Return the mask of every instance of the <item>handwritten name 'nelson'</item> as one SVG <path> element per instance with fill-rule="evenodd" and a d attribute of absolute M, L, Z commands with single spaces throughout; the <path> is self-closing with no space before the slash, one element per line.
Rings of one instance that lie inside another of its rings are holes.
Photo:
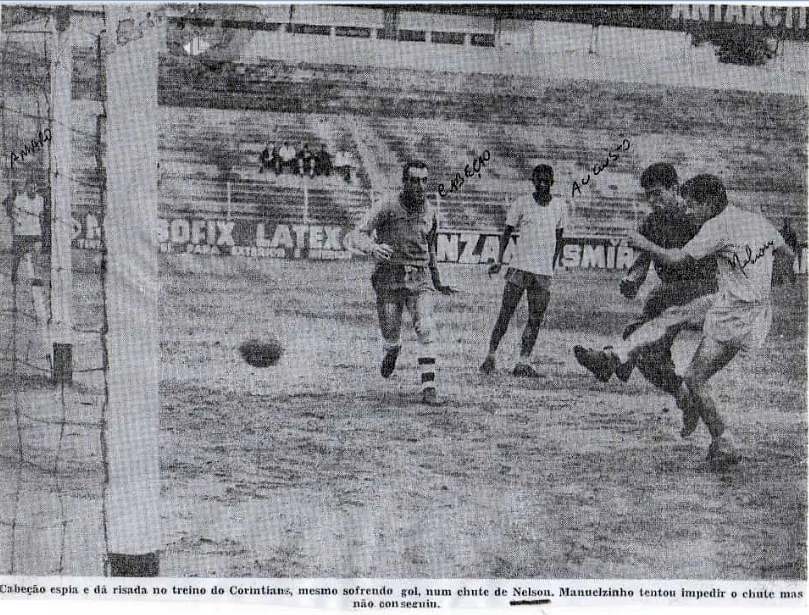
<path fill-rule="evenodd" d="M 767 249 L 774 246 L 774 241 L 772 240 L 764 244 L 754 255 L 752 248 L 748 245 L 745 246 L 746 260 L 742 262 L 737 252 L 733 254 L 733 259 L 731 262 L 731 268 L 735 269 L 738 267 L 746 277 L 745 268 L 749 265 L 753 264 L 766 254 Z"/>

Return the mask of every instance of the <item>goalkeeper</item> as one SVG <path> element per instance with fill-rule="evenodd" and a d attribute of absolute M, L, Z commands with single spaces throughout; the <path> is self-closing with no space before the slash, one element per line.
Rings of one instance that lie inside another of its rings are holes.
<path fill-rule="evenodd" d="M 666 334 L 657 342 L 647 347 L 639 357 L 622 364 L 614 372 L 623 381 L 628 380 L 635 366 L 653 385 L 677 397 L 682 380 L 676 371 L 670 350 L 679 331 L 694 325 L 691 318 L 682 317 L 681 311 L 666 309 L 677 306 L 686 306 L 696 299 L 716 292 L 716 261 L 713 255 L 702 259 L 681 264 L 670 264 L 652 256 L 649 252 L 641 251 L 627 273 L 620 281 L 620 293 L 628 298 L 634 298 L 646 278 L 651 263 L 662 283 L 650 292 L 639 317 L 625 328 L 623 335 L 624 341 L 643 324 L 659 317 L 666 312 Z M 677 174 L 673 166 L 667 163 L 657 163 L 648 167 L 641 175 L 640 182 L 652 210 L 643 221 L 639 233 L 656 244 L 668 248 L 682 248 L 698 233 L 700 226 L 686 210 L 685 203 L 679 194 L 679 184 Z M 598 362 L 593 360 L 596 351 L 578 346 L 574 349 L 578 362 L 589 369 Z"/>

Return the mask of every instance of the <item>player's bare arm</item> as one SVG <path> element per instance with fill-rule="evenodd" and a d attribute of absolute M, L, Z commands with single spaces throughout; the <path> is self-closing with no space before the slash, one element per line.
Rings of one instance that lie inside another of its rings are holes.
<path fill-rule="evenodd" d="M 649 268 L 652 262 L 652 254 L 646 251 L 640 251 L 635 260 L 627 272 L 621 279 L 619 283 L 619 290 L 624 297 L 631 299 L 635 297 L 638 291 L 643 284 L 647 276 Z"/>
<path fill-rule="evenodd" d="M 556 231 L 556 239 L 554 253 L 552 262 L 555 269 L 559 261 L 561 254 L 563 242 L 564 232 L 564 228 L 557 228 Z"/>
<path fill-rule="evenodd" d="M 437 263 L 437 223 L 435 223 L 428 238 L 428 252 L 429 258 L 428 265 L 431 275 L 432 282 L 435 290 L 445 295 L 455 294 L 456 290 L 449 285 L 445 285 L 441 282 L 440 273 Z"/>
<path fill-rule="evenodd" d="M 354 246 L 364 253 L 380 261 L 389 262 L 393 254 L 393 247 L 387 244 L 375 241 L 373 236 L 382 210 L 376 206 L 367 215 L 356 227 Z"/>
<path fill-rule="evenodd" d="M 514 227 L 510 225 L 505 225 L 503 233 L 501 237 L 497 262 L 491 265 L 488 270 L 489 274 L 492 275 L 499 273 L 502 267 L 504 255 L 514 229 Z"/>
<path fill-rule="evenodd" d="M 389 262 L 393 254 L 393 249 L 390 245 L 382 243 L 378 243 L 369 238 L 368 248 L 367 248 L 366 252 L 376 259 L 382 261 Z"/>

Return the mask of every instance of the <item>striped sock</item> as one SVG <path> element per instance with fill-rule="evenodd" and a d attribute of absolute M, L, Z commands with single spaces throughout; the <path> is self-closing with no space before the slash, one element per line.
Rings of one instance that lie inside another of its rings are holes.
<path fill-rule="evenodd" d="M 436 388 L 435 377 L 435 365 L 436 361 L 434 357 L 420 357 L 418 360 L 421 372 L 421 387 L 422 391 L 428 388 Z"/>

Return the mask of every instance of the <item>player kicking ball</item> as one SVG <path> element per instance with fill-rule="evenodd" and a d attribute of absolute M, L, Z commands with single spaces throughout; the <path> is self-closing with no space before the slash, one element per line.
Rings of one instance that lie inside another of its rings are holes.
<path fill-rule="evenodd" d="M 649 382 L 673 396 L 684 417 L 683 437 L 690 435 L 696 428 L 699 418 L 688 406 L 688 399 L 679 395 L 682 379 L 676 372 L 671 349 L 677 335 L 684 329 L 702 330 L 705 314 L 713 302 L 712 294 L 716 292 L 716 260 L 713 255 L 701 260 L 672 265 L 654 258 L 649 252 L 639 251 L 639 255 L 620 283 L 621 295 L 634 299 L 652 263 L 661 282 L 648 295 L 641 315 L 626 327 L 621 340 L 600 351 L 578 345 L 573 348 L 577 361 L 602 381 L 608 381 L 614 372 L 621 381 L 627 381 L 636 366 Z M 687 205 L 681 195 L 676 171 L 671 164 L 659 162 L 646 167 L 639 180 L 652 211 L 645 217 L 639 231 L 644 237 L 665 248 L 683 248 L 697 233 L 700 226 L 687 209 Z M 623 362 L 616 367 L 611 359 L 614 355 L 625 357 Z"/>
<path fill-rule="evenodd" d="M 433 349 L 433 289 L 448 296 L 456 291 L 441 283 L 436 257 L 438 218 L 436 210 L 425 198 L 429 173 L 426 163 L 416 160 L 404 164 L 402 179 L 404 187 L 398 198 L 384 198 L 374 205 L 357 227 L 357 248 L 372 256 L 378 261 L 371 279 L 375 291 L 378 316 L 383 340 L 384 354 L 380 371 L 384 378 L 390 377 L 394 370 L 401 349 L 400 334 L 404 307 L 410 313 L 421 348 L 421 355 L 418 360 L 421 372 L 422 402 L 429 405 L 439 405 L 436 386 L 436 361 Z"/>
<path fill-rule="evenodd" d="M 794 255 L 777 230 L 761 214 L 748 212 L 728 204 L 725 188 L 718 178 L 708 174 L 695 176 L 683 186 L 682 193 L 695 217 L 704 223 L 697 235 L 682 248 L 664 249 L 636 232 L 630 235 L 631 244 L 652 254 L 663 262 L 675 264 L 697 261 L 711 255 L 716 255 L 718 267 L 718 292 L 705 317 L 702 339 L 684 374 L 681 392 L 690 396 L 691 403 L 707 427 L 712 438 L 707 457 L 714 470 L 738 462 L 739 455 L 708 387 L 709 379 L 728 364 L 740 351 L 752 352 L 763 344 L 772 323 L 771 290 L 773 266 L 776 256 L 793 263 Z"/>
<path fill-rule="evenodd" d="M 520 357 L 513 371 L 514 376 L 527 377 L 540 376 L 529 362 L 550 297 L 550 291 L 555 265 L 561 251 L 563 234 L 567 216 L 565 202 L 552 199 L 553 169 L 549 165 L 539 164 L 533 169 L 532 179 L 535 189 L 533 194 L 524 196 L 516 200 L 509 209 L 500 243 L 498 261 L 489 267 L 489 274 L 498 274 L 502 267 L 505 250 L 515 229 L 519 229 L 520 236 L 516 254 L 506 272 L 506 279 L 500 311 L 491 336 L 488 353 L 480 368 L 481 373 L 489 374 L 494 372 L 496 365 L 495 354 L 524 292 L 527 296 L 529 312 L 528 320 L 521 338 Z"/>

